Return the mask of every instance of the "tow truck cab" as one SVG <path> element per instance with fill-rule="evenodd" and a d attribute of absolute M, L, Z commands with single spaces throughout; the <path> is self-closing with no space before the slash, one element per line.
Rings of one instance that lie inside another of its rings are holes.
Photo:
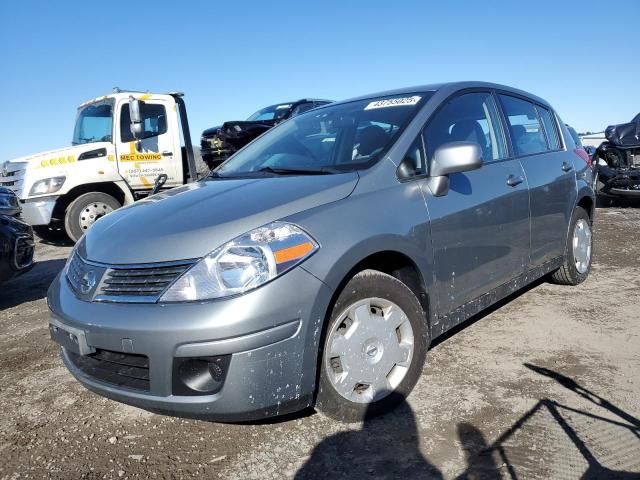
<path fill-rule="evenodd" d="M 90 100 L 79 106 L 71 146 L 7 161 L 0 165 L 0 185 L 14 191 L 18 197 L 22 206 L 24 219 L 42 236 L 57 236 L 62 229 L 75 242 L 99 218 L 121 206 L 129 204 L 150 194 L 159 175 L 166 175 L 165 189 L 184 184 L 197 178 L 197 174 L 184 101 L 181 93 L 153 94 L 115 89 L 113 93 Z"/>

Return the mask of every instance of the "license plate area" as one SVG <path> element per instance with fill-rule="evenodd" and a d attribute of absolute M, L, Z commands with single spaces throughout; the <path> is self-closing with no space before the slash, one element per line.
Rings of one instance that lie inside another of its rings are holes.
<path fill-rule="evenodd" d="M 49 330 L 52 340 L 59 344 L 66 349 L 79 355 L 88 355 L 96 352 L 95 348 L 88 345 L 85 333 L 83 330 L 64 325 L 57 320 L 53 318 L 49 320 Z"/>

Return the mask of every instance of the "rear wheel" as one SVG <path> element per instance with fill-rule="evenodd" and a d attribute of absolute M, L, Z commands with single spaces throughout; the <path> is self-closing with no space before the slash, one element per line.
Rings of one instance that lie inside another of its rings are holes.
<path fill-rule="evenodd" d="M 395 407 L 414 387 L 420 375 L 424 362 L 429 339 L 425 313 L 416 295 L 403 283 L 391 276 L 374 270 L 366 270 L 355 275 L 346 285 L 333 306 L 324 343 L 316 408 L 323 413 L 340 421 L 353 422 L 383 413 Z"/>
<path fill-rule="evenodd" d="M 580 207 L 576 207 L 572 216 L 569 239 L 566 248 L 564 264 L 552 274 L 552 280 L 556 283 L 566 285 L 577 285 L 583 282 L 587 277 L 591 269 L 593 241 L 591 225 L 591 221 L 586 211 Z"/>
<path fill-rule="evenodd" d="M 77 242 L 84 233 L 100 218 L 121 207 L 121 205 L 113 196 L 100 192 L 90 192 L 80 196 L 70 203 L 66 210 L 65 217 L 65 230 L 73 242 Z"/>

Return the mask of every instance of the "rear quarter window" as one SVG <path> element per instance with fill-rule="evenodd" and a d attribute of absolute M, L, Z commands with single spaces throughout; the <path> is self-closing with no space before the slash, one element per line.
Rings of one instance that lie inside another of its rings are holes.
<path fill-rule="evenodd" d="M 551 150 L 559 150 L 561 147 L 558 132 L 558 128 L 555 119 L 554 115 L 547 109 L 541 106 L 537 106 L 538 112 L 543 124 L 548 144 Z"/>

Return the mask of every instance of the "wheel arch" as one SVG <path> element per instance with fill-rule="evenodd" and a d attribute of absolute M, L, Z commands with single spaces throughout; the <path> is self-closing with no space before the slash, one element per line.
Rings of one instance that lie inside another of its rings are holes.
<path fill-rule="evenodd" d="M 80 185 L 74 187 L 65 194 L 58 198 L 54 207 L 52 214 L 52 219 L 63 221 L 67 207 L 77 198 L 84 194 L 94 192 L 105 193 L 115 198 L 122 206 L 133 202 L 133 196 L 129 190 L 124 188 L 116 182 L 99 182 Z"/>
<path fill-rule="evenodd" d="M 365 270 L 376 270 L 388 274 L 401 281 L 410 288 L 419 300 L 425 313 L 425 322 L 427 331 L 431 339 L 431 319 L 430 315 L 434 314 L 434 307 L 431 303 L 428 291 L 428 284 L 424 274 L 417 263 L 408 252 L 395 248 L 386 248 L 373 251 L 367 249 L 359 250 L 363 252 L 360 257 L 353 257 L 352 262 L 345 262 L 344 258 L 335 263 L 342 266 L 338 281 L 326 309 L 321 328 L 315 363 L 315 385 L 312 402 L 315 406 L 317 397 L 321 371 L 321 365 L 328 328 L 333 306 L 346 285 L 356 274 Z M 334 271 L 331 276 L 335 282 L 336 275 Z"/>

